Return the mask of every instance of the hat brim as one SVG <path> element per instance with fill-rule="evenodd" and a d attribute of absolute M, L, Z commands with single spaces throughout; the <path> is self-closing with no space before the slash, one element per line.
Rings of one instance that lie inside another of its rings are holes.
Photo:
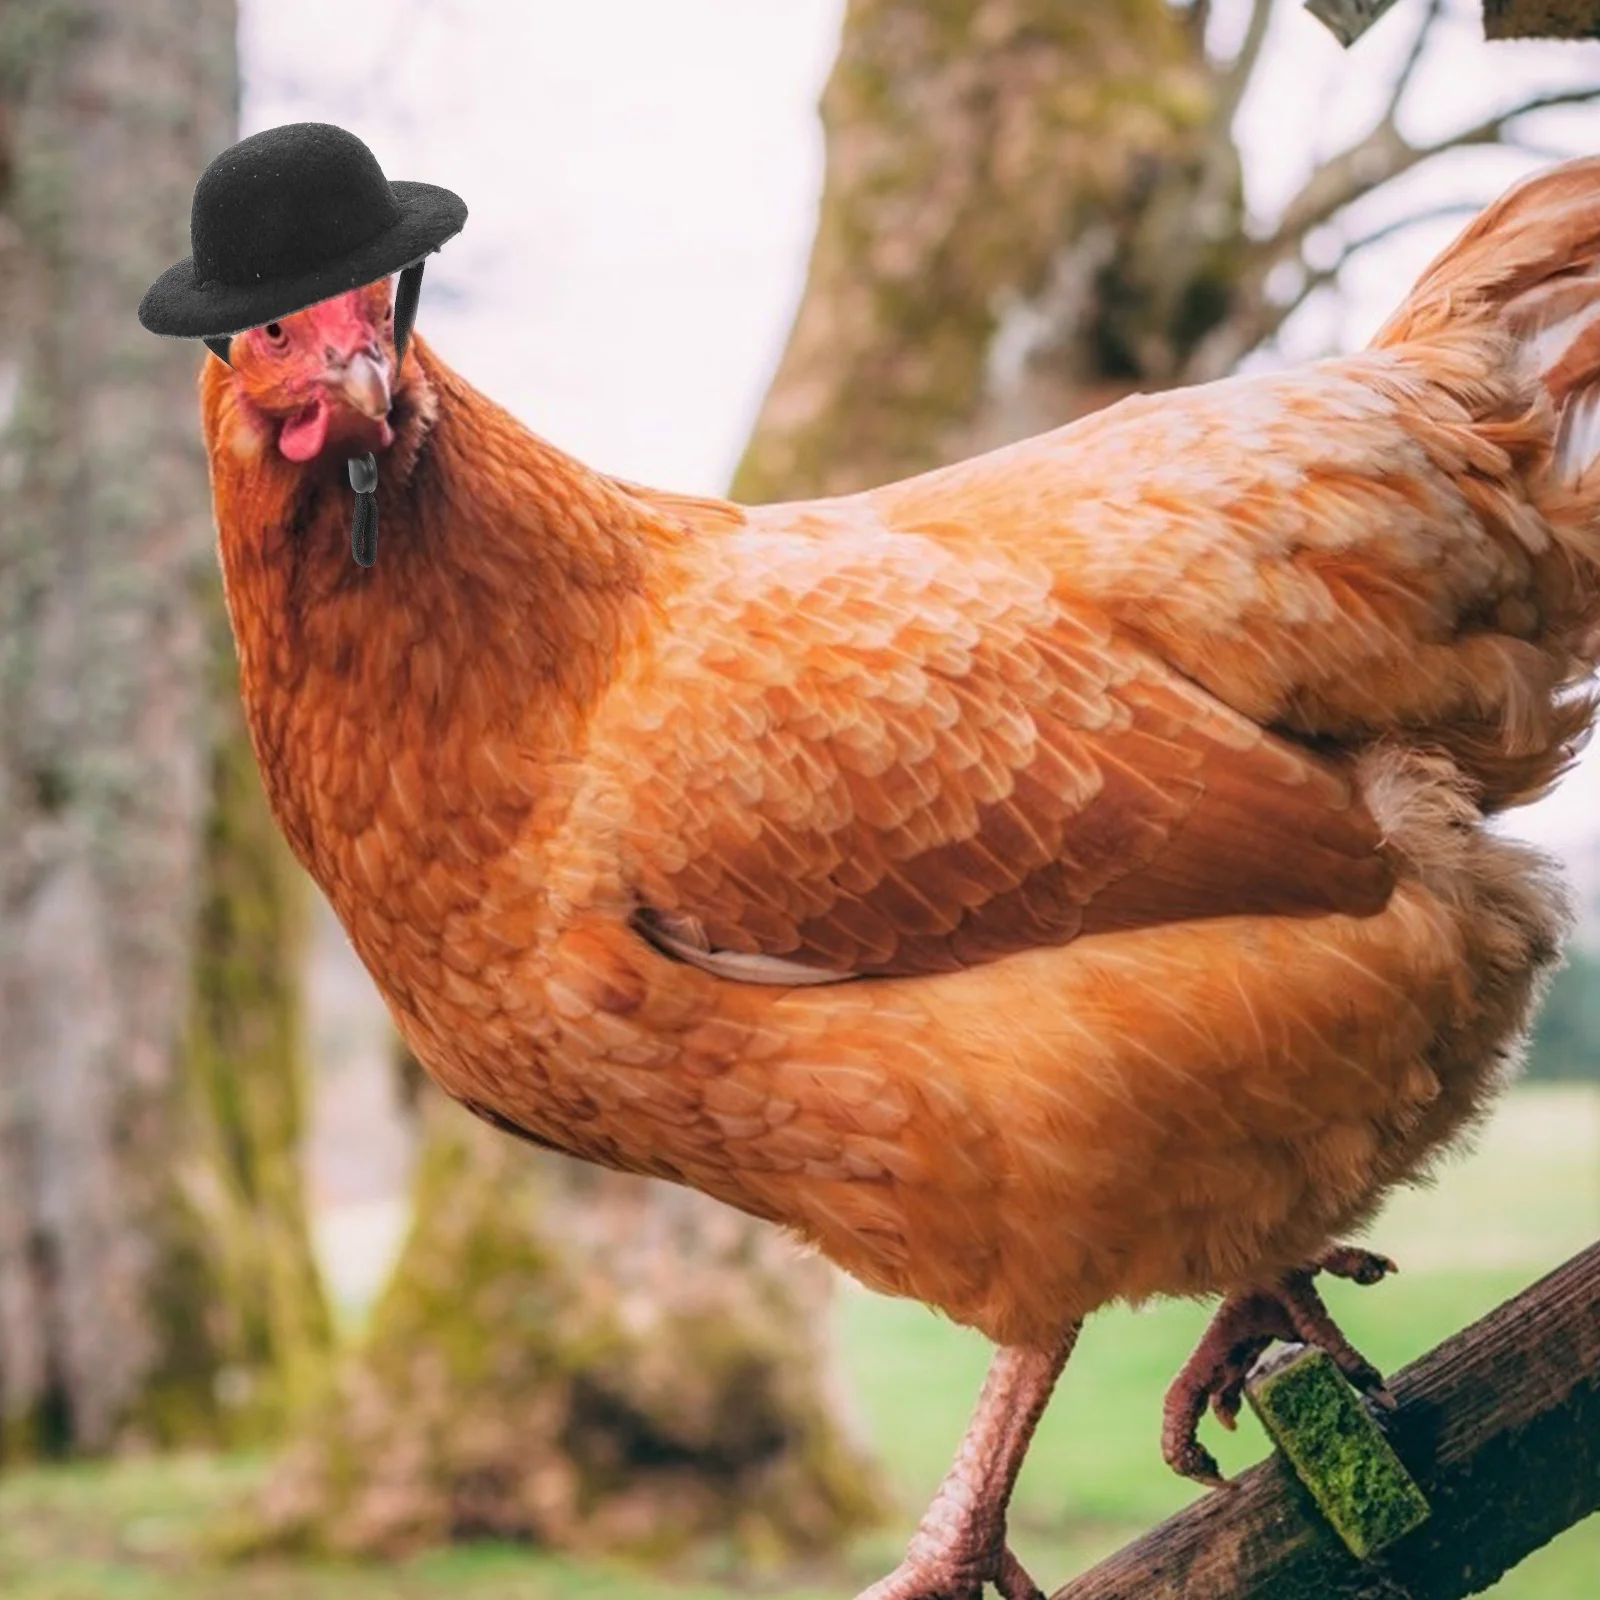
<path fill-rule="evenodd" d="M 342 257 L 299 276 L 254 285 L 196 284 L 192 255 L 167 270 L 149 287 L 138 308 L 139 321 L 149 332 L 174 337 L 207 338 L 235 334 L 287 316 L 309 306 L 390 275 L 434 252 L 464 227 L 468 209 L 459 196 L 442 187 L 418 182 L 392 181 L 390 187 L 403 215 L 394 225 Z"/>

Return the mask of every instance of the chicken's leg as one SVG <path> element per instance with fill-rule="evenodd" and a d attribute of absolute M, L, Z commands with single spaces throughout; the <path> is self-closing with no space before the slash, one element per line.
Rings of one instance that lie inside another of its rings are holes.
<path fill-rule="evenodd" d="M 1029 1443 L 1076 1339 L 1080 1325 L 1074 1324 L 1054 1348 L 1006 1347 L 996 1352 L 973 1416 L 954 1461 L 909 1544 L 906 1558 L 893 1572 L 858 1595 L 858 1600 L 979 1600 L 985 1582 L 992 1583 L 1005 1600 L 1043 1600 L 1042 1593 L 1009 1549 L 1006 1537 L 1006 1509 Z"/>
<path fill-rule="evenodd" d="M 1208 1402 L 1219 1421 L 1231 1431 L 1241 1405 L 1245 1380 L 1258 1357 L 1274 1340 L 1299 1341 L 1325 1350 L 1356 1387 L 1384 1404 L 1392 1404 L 1379 1373 L 1344 1337 L 1313 1285 L 1319 1270 L 1363 1284 L 1373 1284 L 1398 1268 L 1388 1258 L 1351 1246 L 1335 1246 L 1271 1286 L 1227 1296 L 1197 1347 L 1169 1389 L 1163 1409 L 1162 1452 L 1169 1465 L 1181 1475 L 1218 1487 L 1226 1486 L 1213 1456 L 1197 1439 L 1198 1424 Z"/>

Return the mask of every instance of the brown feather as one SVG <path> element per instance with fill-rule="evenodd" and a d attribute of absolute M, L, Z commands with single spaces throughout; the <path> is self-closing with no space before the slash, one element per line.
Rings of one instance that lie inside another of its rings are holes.
<path fill-rule="evenodd" d="M 710 950 L 774 956 L 839 972 L 891 975 L 943 971 L 1097 931 L 1232 914 L 1375 913 L 1393 885 L 1375 827 L 1339 766 L 1274 738 L 1151 660 L 1083 607 L 1072 608 L 1001 565 L 976 569 L 911 536 L 873 544 L 842 514 L 834 537 L 781 537 L 769 515 L 749 556 L 733 540 L 705 577 L 675 592 L 671 632 L 617 689 L 590 728 L 589 760 L 596 788 L 618 820 L 623 878 L 649 913 L 692 919 Z M 787 652 L 775 683 L 760 654 L 787 616 Z M 945 632 L 926 630 L 930 610 L 948 620 Z M 907 677 L 927 685 L 920 694 L 900 692 Z M 894 669 L 881 688 L 879 661 Z"/>

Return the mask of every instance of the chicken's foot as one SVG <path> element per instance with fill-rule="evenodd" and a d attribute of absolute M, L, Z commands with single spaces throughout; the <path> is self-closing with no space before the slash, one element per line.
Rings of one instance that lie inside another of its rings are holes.
<path fill-rule="evenodd" d="M 1393 1405 L 1380 1373 L 1349 1342 L 1331 1316 L 1313 1284 L 1318 1271 L 1368 1286 L 1399 1270 L 1391 1259 L 1356 1247 L 1334 1246 L 1271 1286 L 1236 1293 L 1224 1299 L 1201 1341 L 1167 1392 L 1163 1414 L 1162 1450 L 1165 1460 L 1179 1474 L 1216 1487 L 1227 1486 L 1213 1455 L 1197 1440 L 1198 1425 L 1208 1403 L 1223 1427 L 1233 1430 L 1242 1402 L 1245 1382 L 1257 1359 L 1274 1340 L 1305 1343 L 1326 1351 L 1356 1388 L 1386 1407 Z"/>
<path fill-rule="evenodd" d="M 1078 1335 L 1075 1324 L 1054 1348 L 1004 1347 L 995 1354 L 974 1414 L 953 1463 L 910 1542 L 905 1560 L 890 1574 L 861 1593 L 856 1600 L 979 1600 L 985 1583 L 992 1583 L 1004 1600 L 1043 1600 L 1043 1594 L 1006 1544 L 1006 1513 L 1011 1494 L 1034 1431 Z"/>

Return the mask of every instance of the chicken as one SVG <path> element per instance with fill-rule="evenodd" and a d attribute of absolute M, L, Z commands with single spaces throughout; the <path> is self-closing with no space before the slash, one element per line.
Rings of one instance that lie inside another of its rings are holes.
<path fill-rule="evenodd" d="M 397 386 L 381 282 L 240 337 L 200 382 L 222 564 L 253 742 L 277 821 L 330 900 L 416 1055 L 449 1095 L 543 1147 L 693 1187 L 794 1232 L 873 1289 L 927 1302 L 1000 1346 L 970 1433 L 899 1569 L 867 1592 L 876 1600 L 1039 1593 L 1005 1543 L 1005 1508 L 1030 1435 L 1087 1314 L 1158 1295 L 1223 1295 L 1220 1317 L 1168 1398 L 1165 1453 L 1180 1471 L 1215 1476 L 1194 1427 L 1208 1399 L 1228 1419 L 1250 1360 L 1274 1335 L 1316 1339 L 1365 1387 L 1379 1384 L 1316 1299 L 1317 1269 L 1371 1281 L 1390 1263 L 1337 1244 L 1477 1121 L 1506 1077 L 1566 925 L 1564 895 L 1547 861 L 1482 824 L 1547 789 L 1568 763 L 1594 709 L 1584 683 L 1600 651 L 1600 160 L 1579 160 L 1515 188 L 1444 252 L 1364 354 L 1125 402 L 1045 436 L 858 496 L 757 508 L 645 489 L 598 474 L 531 434 L 416 337 Z M 384 459 L 384 560 L 368 571 L 348 559 L 344 457 L 370 447 Z"/>

